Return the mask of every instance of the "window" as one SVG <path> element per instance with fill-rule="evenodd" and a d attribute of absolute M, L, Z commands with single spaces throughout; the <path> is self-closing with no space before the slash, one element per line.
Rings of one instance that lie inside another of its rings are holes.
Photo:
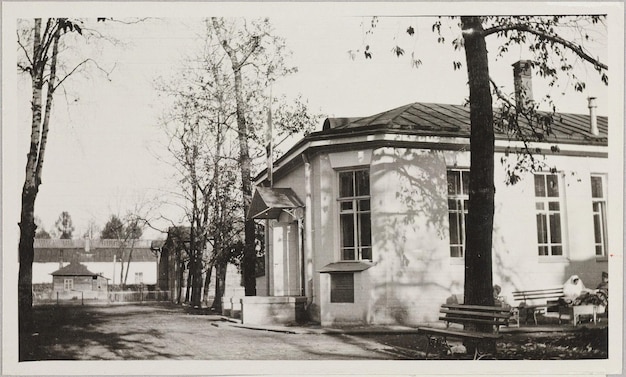
<path fill-rule="evenodd" d="M 65 291 L 69 291 L 73 290 L 74 286 L 73 281 L 73 279 L 64 279 L 64 289 Z"/>
<path fill-rule="evenodd" d="M 143 284 L 143 272 L 136 272 L 135 275 L 135 284 Z"/>
<path fill-rule="evenodd" d="M 607 203 L 606 196 L 606 176 L 600 175 L 591 175 L 591 182 L 592 204 L 594 228 L 595 255 L 601 257 L 606 256 L 607 238 L 606 207 Z"/>
<path fill-rule="evenodd" d="M 348 171 L 339 173 L 339 193 L 340 223 L 341 260 L 372 260 L 371 225 L 370 198 L 370 189 L 369 170 L 365 169 L 364 170 Z"/>
<path fill-rule="evenodd" d="M 330 273 L 331 284 L 330 301 L 332 303 L 354 303 L 354 273 Z"/>
<path fill-rule="evenodd" d="M 469 170 L 448 170 L 447 174 L 448 188 L 448 202 L 449 222 L 450 244 L 450 256 L 453 258 L 463 258 L 465 249 L 465 226 L 468 212 L 469 194 Z"/>
<path fill-rule="evenodd" d="M 559 189 L 559 179 L 557 174 L 536 174 L 534 177 L 536 204 L 536 211 L 538 250 L 538 256 L 563 256 L 563 251 L 562 231 L 561 216 L 561 193 Z"/>

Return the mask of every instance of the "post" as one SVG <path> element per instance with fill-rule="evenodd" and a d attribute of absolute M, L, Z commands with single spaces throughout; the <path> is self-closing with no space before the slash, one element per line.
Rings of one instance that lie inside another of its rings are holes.
<path fill-rule="evenodd" d="M 56 303 L 58 307 L 59 304 L 59 293 L 57 290 L 56 295 Z"/>
<path fill-rule="evenodd" d="M 81 306 L 84 306 L 84 293 L 85 292 L 81 291 Z"/>

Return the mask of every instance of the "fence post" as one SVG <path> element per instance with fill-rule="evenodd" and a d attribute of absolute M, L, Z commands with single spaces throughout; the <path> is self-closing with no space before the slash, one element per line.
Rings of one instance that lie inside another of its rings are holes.
<path fill-rule="evenodd" d="M 81 306 L 84 306 L 84 293 L 85 292 L 81 291 Z"/>
<path fill-rule="evenodd" d="M 56 303 L 58 307 L 59 304 L 59 293 L 57 290 L 56 295 Z"/>

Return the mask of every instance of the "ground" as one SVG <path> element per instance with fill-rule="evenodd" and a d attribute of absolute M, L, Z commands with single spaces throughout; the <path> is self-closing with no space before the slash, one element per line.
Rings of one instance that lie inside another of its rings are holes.
<path fill-rule="evenodd" d="M 34 308 L 36 327 L 29 340 L 27 360 L 296 360 L 387 360 L 424 359 L 426 339 L 413 333 L 359 332 L 340 332 L 333 334 L 314 332 L 289 333 L 242 328 L 217 316 L 169 304 L 156 303 L 103 306 L 43 306 Z M 602 359 L 608 356 L 608 328 L 600 326 L 565 332 L 541 332 L 504 334 L 498 345 L 498 359 Z M 463 355 L 437 355 L 433 358 L 467 358 Z"/>

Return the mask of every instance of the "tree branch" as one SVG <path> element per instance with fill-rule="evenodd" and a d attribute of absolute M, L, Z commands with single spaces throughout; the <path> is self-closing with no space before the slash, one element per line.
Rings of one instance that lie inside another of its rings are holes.
<path fill-rule="evenodd" d="M 546 39 L 552 42 L 560 44 L 572 51 L 581 58 L 592 64 L 596 67 L 601 69 L 608 70 L 608 66 L 597 59 L 592 57 L 584 51 L 583 47 L 565 39 L 557 35 L 552 34 L 539 30 L 533 29 L 527 25 L 523 24 L 513 24 L 509 25 L 500 25 L 486 29 L 482 32 L 485 37 L 495 33 L 510 31 L 516 31 L 529 33 Z"/>

